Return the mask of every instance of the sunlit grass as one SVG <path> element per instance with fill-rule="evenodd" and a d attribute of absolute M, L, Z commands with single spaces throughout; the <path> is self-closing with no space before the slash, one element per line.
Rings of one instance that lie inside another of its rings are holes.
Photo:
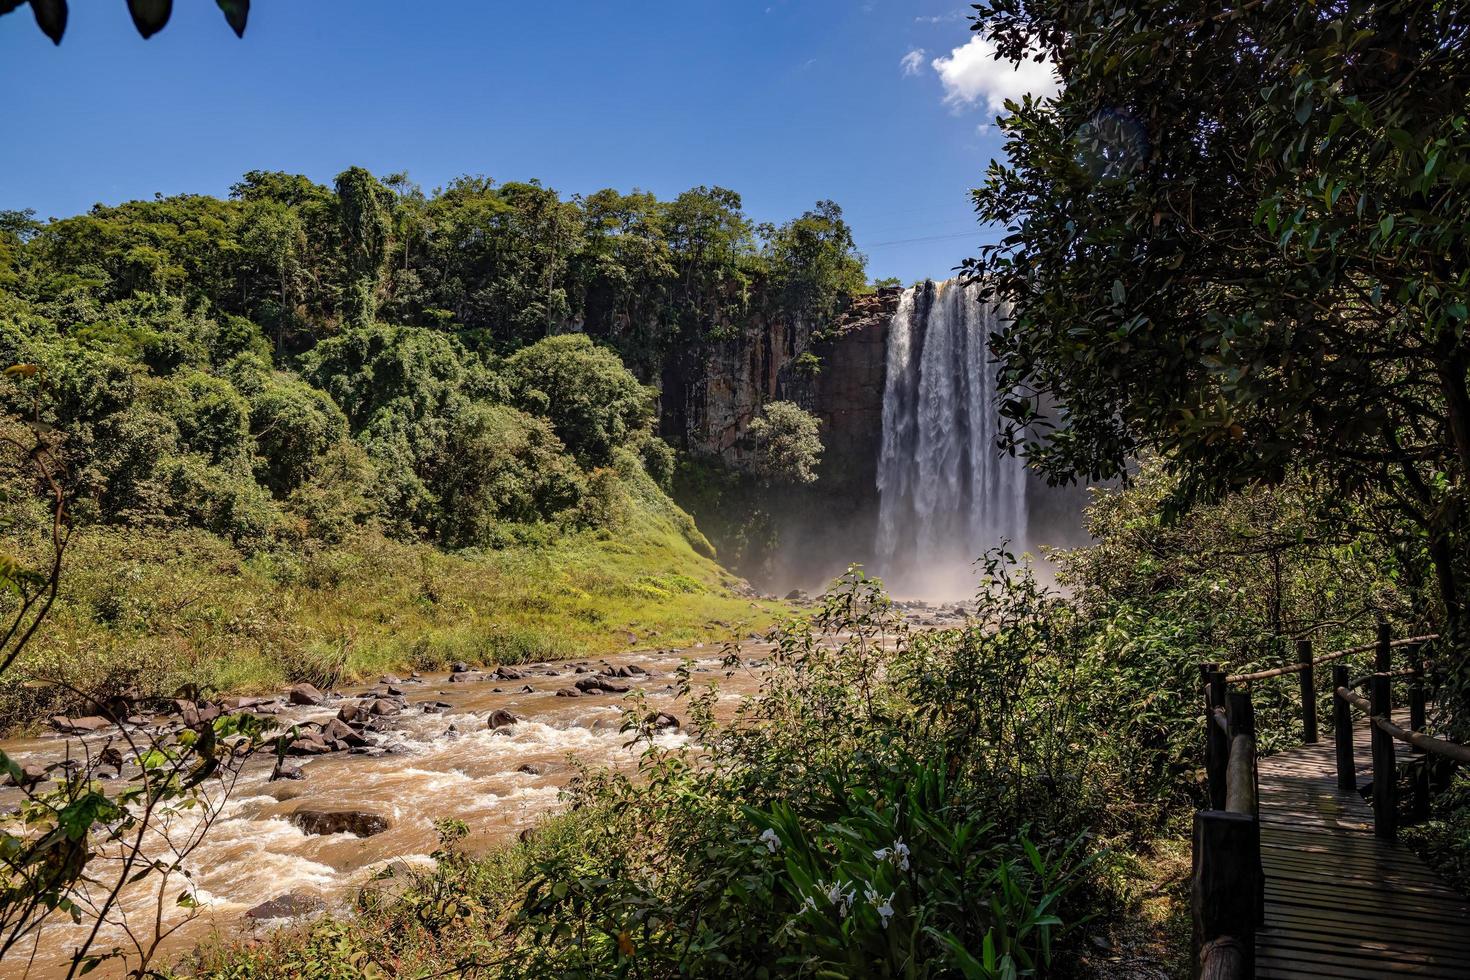
<path fill-rule="evenodd" d="M 299 679 L 332 686 L 374 679 L 382 673 L 442 669 L 458 659 L 475 664 L 517 663 L 722 640 L 762 629 L 780 615 L 781 605 L 735 595 L 739 581 L 719 566 L 690 520 L 655 489 L 635 480 L 624 488 L 624 505 L 614 529 L 528 536 L 535 541 L 498 550 L 454 553 L 365 532 L 340 546 L 282 549 L 247 557 L 206 532 L 87 528 L 79 534 L 67 565 L 63 601 L 21 666 L 26 679 L 56 681 L 78 689 L 168 696 L 190 687 L 216 694 L 270 692 Z M 63 688 L 12 685 L 0 695 L 0 722 L 9 727 L 65 705 Z"/>

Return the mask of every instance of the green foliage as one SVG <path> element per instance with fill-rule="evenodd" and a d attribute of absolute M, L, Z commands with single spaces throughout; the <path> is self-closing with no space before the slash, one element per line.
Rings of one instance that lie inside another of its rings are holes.
<path fill-rule="evenodd" d="M 841 207 L 831 201 L 823 201 L 799 218 L 781 226 L 763 226 L 764 251 L 773 285 L 778 292 L 781 307 L 816 324 L 827 322 L 836 314 L 839 297 L 862 294 L 867 287 L 864 260 L 857 252 L 851 231 L 843 219 Z"/>
<path fill-rule="evenodd" d="M 1155 450 L 1180 477 L 1178 503 L 1306 473 L 1343 498 L 1379 508 L 1390 546 L 1422 548 L 1437 578 L 1442 616 L 1461 644 L 1467 628 L 1470 452 L 1467 234 L 1470 78 L 1462 9 L 1455 4 L 1345 2 L 1328 6 L 1260 4 L 1223 14 L 1214 4 L 1107 0 L 1031 3 L 978 3 L 975 28 L 993 38 L 1003 59 L 1047 57 L 1064 83 L 1057 99 L 1010 104 L 1003 120 L 1008 162 L 993 164 L 975 199 L 980 216 L 1007 229 L 977 264 L 996 296 L 1014 303 L 1015 321 L 995 338 L 1014 436 L 1053 478 L 1118 475 L 1143 450 Z M 1043 402 L 1057 405 L 1055 428 L 1035 424 Z M 1457 667 L 1454 698 L 1464 699 L 1470 680 Z"/>
<path fill-rule="evenodd" d="M 438 538 L 451 547 L 495 544 L 498 524 L 531 523 L 566 511 L 578 504 L 584 494 L 585 479 L 548 423 L 504 405 L 475 404 L 451 420 L 441 458 L 436 465 L 429 485 L 439 501 L 440 520 L 436 529 Z"/>
<path fill-rule="evenodd" d="M 823 448 L 820 436 L 820 420 L 793 402 L 777 401 L 765 405 L 758 416 L 750 422 L 747 432 L 754 445 L 753 471 L 765 480 L 793 483 L 808 484 L 815 482 Z"/>
<path fill-rule="evenodd" d="M 524 411 L 547 418 L 566 447 L 584 466 L 595 467 L 610 464 L 615 447 L 641 444 L 651 433 L 655 392 L 639 383 L 611 350 L 596 346 L 586 335 L 570 334 L 546 338 L 509 356 L 504 363 L 504 375 L 511 401 Z"/>
<path fill-rule="evenodd" d="M 364 169 L 353 167 L 339 175 L 336 182 L 341 245 L 346 277 L 342 298 L 342 317 L 348 327 L 364 328 L 375 320 L 380 275 L 387 255 L 391 226 L 392 194 Z"/>

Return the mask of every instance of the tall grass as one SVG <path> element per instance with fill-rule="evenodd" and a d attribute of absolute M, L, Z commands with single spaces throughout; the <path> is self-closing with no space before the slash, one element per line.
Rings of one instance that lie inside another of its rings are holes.
<path fill-rule="evenodd" d="M 77 707 L 67 689 L 168 697 L 184 688 L 219 694 L 267 692 L 299 679 L 328 686 L 372 679 L 386 671 L 439 670 L 457 660 L 478 664 L 510 664 L 722 639 L 768 625 L 781 607 L 736 594 L 740 581 L 719 566 L 693 523 L 655 488 L 635 480 L 624 485 L 625 504 L 615 530 L 564 532 L 529 529 L 508 546 L 494 551 L 447 552 L 429 545 L 399 542 L 369 530 L 337 546 L 316 545 L 244 555 L 221 539 L 200 531 L 89 528 L 79 533 L 65 576 L 62 603 L 19 669 L 26 683 L 0 691 L 0 727 L 12 728 L 48 713 Z"/>

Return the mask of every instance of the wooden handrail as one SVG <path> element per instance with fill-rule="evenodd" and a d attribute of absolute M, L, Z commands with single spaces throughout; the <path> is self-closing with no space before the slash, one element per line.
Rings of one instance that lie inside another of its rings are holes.
<path fill-rule="evenodd" d="M 1309 666 L 1319 666 L 1351 655 L 1374 651 L 1379 647 L 1376 642 L 1343 649 L 1318 656 L 1307 663 L 1299 663 L 1271 669 L 1227 676 L 1227 682 L 1233 684 L 1264 680 L 1301 672 Z M 1402 646 L 1426 643 L 1440 639 L 1439 634 L 1429 634 L 1392 641 L 1389 645 L 1394 648 Z"/>
<path fill-rule="evenodd" d="M 1353 708 L 1369 715 L 1373 747 L 1373 805 L 1375 834 L 1391 839 L 1397 831 L 1397 775 L 1393 741 L 1405 742 L 1418 751 L 1470 763 L 1470 747 L 1425 735 L 1425 662 L 1416 654 L 1410 667 L 1392 669 L 1392 649 L 1419 646 L 1440 639 L 1437 633 L 1392 640 L 1387 624 L 1379 623 L 1376 641 L 1312 657 L 1310 640 L 1298 640 L 1295 664 L 1266 670 L 1227 675 L 1214 663 L 1202 665 L 1207 743 L 1206 769 L 1210 803 L 1196 814 L 1194 833 L 1194 871 L 1192 879 L 1197 977 L 1213 980 L 1242 980 L 1254 976 L 1254 937 L 1264 911 L 1264 886 L 1261 872 L 1254 713 L 1250 695 L 1252 682 L 1299 674 L 1304 742 L 1317 742 L 1317 689 L 1312 673 L 1316 666 L 1333 663 L 1331 688 L 1339 790 L 1354 793 L 1358 785 L 1353 750 Z M 1409 678 L 1410 730 L 1393 723 L 1391 694 L 1394 678 Z M 1343 657 L 1374 652 L 1374 674 L 1351 681 Z M 1414 812 L 1427 813 L 1427 774 L 1422 770 L 1415 786 Z M 1354 690 L 1367 684 L 1371 697 L 1363 697 Z"/>
<path fill-rule="evenodd" d="M 1409 744 L 1426 752 L 1470 764 L 1470 747 L 1454 742 L 1437 738 L 1402 728 L 1394 724 L 1390 718 L 1372 714 L 1372 707 L 1369 699 L 1356 694 L 1346 687 L 1338 687 L 1335 692 L 1335 696 L 1369 714 L 1372 724 L 1396 740 Z"/>
<path fill-rule="evenodd" d="M 1371 720 L 1375 726 L 1396 740 L 1409 744 L 1426 752 L 1461 762 L 1470 763 L 1470 747 L 1454 742 L 1403 729 L 1385 717 L 1375 717 Z"/>
<path fill-rule="evenodd" d="M 1218 808 L 1197 812 L 1194 830 L 1194 866 L 1192 880 L 1195 937 L 1198 951 L 1198 974 L 1202 980 L 1245 980 L 1254 974 L 1254 935 L 1264 910 L 1260 855 L 1254 712 L 1249 691 L 1226 692 L 1225 705 L 1214 703 L 1225 687 L 1223 674 L 1207 664 L 1207 730 L 1218 754 L 1209 767 L 1210 792 Z"/>

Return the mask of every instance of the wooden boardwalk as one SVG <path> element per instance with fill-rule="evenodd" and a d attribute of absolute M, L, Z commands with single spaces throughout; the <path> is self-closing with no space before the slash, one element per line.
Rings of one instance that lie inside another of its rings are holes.
<path fill-rule="evenodd" d="M 1470 979 L 1470 906 L 1405 847 L 1375 837 L 1371 809 L 1361 796 L 1338 791 L 1333 746 L 1329 740 L 1258 760 L 1260 835 L 1265 898 L 1265 925 L 1256 935 L 1256 977 L 1263 978 L 1366 980 L 1398 976 Z M 1371 780 L 1368 725 L 1360 723 L 1354 734 L 1360 786 Z M 1396 745 L 1405 756 L 1408 746 Z"/>

